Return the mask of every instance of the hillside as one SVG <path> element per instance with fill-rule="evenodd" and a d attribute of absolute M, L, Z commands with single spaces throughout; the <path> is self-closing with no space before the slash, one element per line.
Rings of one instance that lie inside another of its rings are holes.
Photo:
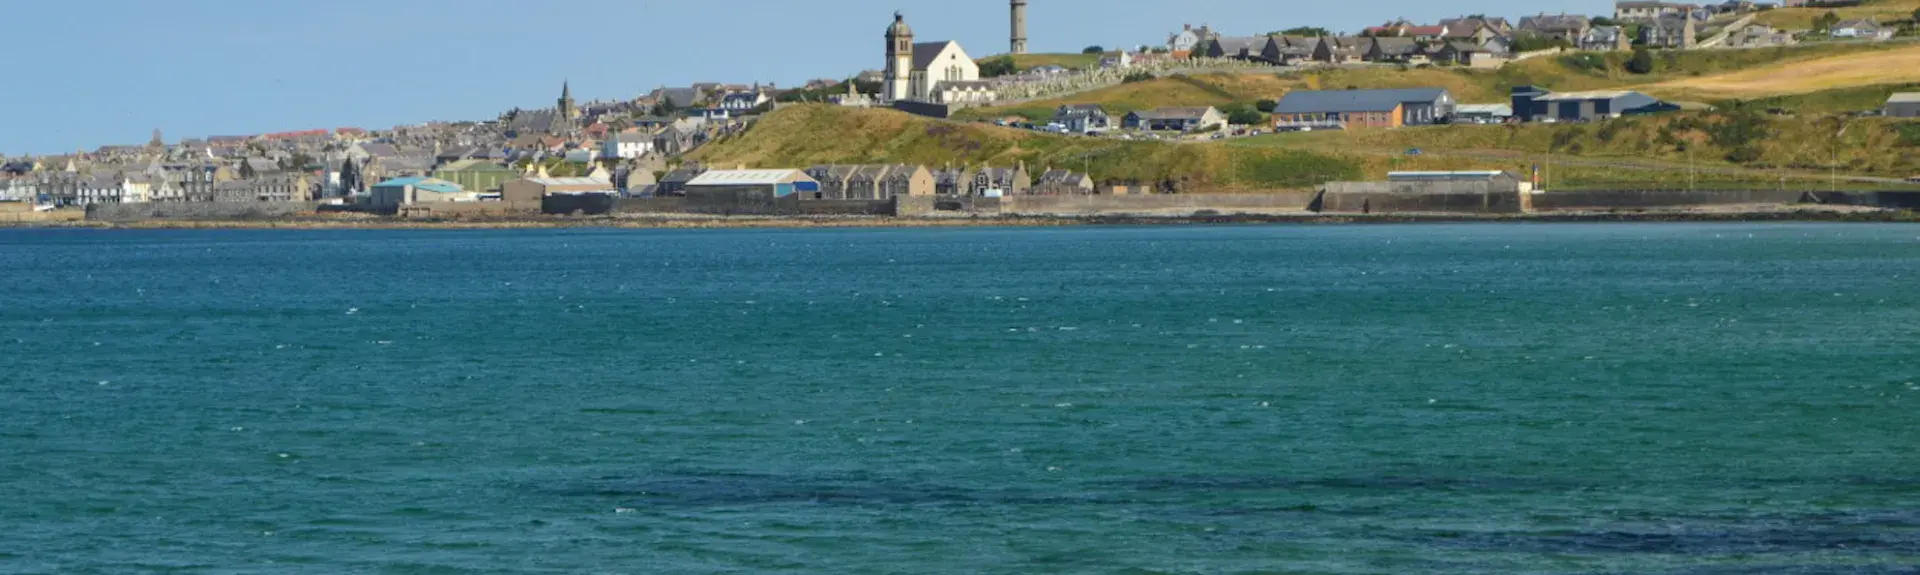
<path fill-rule="evenodd" d="M 1788 30 L 1803 30 L 1813 28 L 1813 21 L 1830 11 L 1836 13 L 1842 20 L 1873 17 L 1883 24 L 1891 22 L 1911 19 L 1916 9 L 1920 9 L 1920 0 L 1867 0 L 1862 6 L 1847 8 L 1784 8 L 1763 12 L 1756 17 L 1756 23 Z"/>
<path fill-rule="evenodd" d="M 1749 99 L 1869 86 L 1920 82 L 1920 45 L 1908 45 L 1893 49 L 1787 61 L 1715 75 L 1667 81 L 1643 87 L 1650 92 L 1676 98 L 1707 99 Z"/>
<path fill-rule="evenodd" d="M 936 167 L 952 165 L 1025 165 L 1034 170 L 1056 167 L 1087 171 L 1101 182 L 1169 183 L 1181 191 L 1241 191 L 1271 189 L 1309 189 L 1330 180 L 1379 179 L 1392 170 L 1503 169 L 1525 174 L 1553 151 L 1552 179 L 1560 187 L 1620 187 L 1669 188 L 1699 185 L 1824 188 L 1834 146 L 1833 120 L 1766 117 L 1757 112 L 1685 113 L 1626 119 L 1599 125 L 1462 126 L 1275 135 L 1220 142 L 1176 144 L 1051 135 L 978 124 L 932 120 L 892 111 L 805 105 L 784 108 L 766 116 L 749 133 L 704 147 L 692 158 L 720 165 L 803 167 L 826 163 L 914 163 Z M 1838 143 L 1843 173 L 1901 177 L 1916 170 L 1920 132 L 1883 119 L 1855 119 Z M 1405 154 L 1409 148 L 1422 148 L 1420 155 Z"/>

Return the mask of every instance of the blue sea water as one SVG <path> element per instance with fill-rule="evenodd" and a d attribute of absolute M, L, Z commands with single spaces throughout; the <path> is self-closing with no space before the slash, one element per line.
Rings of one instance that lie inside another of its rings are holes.
<path fill-rule="evenodd" d="M 172 231 L 0 229 L 0 573 L 1916 573 L 1920 535 L 1920 226 L 1823 224 L 1464 224 L 927 230 Z"/>

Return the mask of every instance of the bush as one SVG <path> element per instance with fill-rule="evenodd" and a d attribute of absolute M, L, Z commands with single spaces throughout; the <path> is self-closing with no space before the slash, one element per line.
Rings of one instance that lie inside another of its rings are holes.
<path fill-rule="evenodd" d="M 1105 54 L 1105 49 L 1101 46 L 1096 45 L 1092 46 L 1089 46 L 1083 49 L 1082 54 L 1092 55 Z"/>
<path fill-rule="evenodd" d="M 1219 110 L 1227 116 L 1228 122 L 1235 125 L 1253 125 L 1262 123 L 1264 116 L 1255 108 L 1242 103 L 1235 103 L 1223 107 Z"/>
<path fill-rule="evenodd" d="M 1727 159 L 1732 162 L 1744 164 L 1755 162 L 1761 159 L 1762 153 L 1758 147 L 1749 145 L 1735 148 L 1727 155 Z"/>
<path fill-rule="evenodd" d="M 1262 113 L 1272 113 L 1277 107 L 1277 101 L 1269 99 L 1264 99 L 1256 101 L 1255 108 Z"/>
<path fill-rule="evenodd" d="M 1135 83 L 1148 81 L 1154 79 L 1154 75 L 1145 71 L 1136 71 L 1130 73 L 1123 78 L 1123 83 Z"/>
<path fill-rule="evenodd" d="M 1651 51 L 1644 47 L 1636 47 L 1632 58 L 1626 63 L 1626 69 L 1631 73 L 1644 75 L 1653 73 L 1655 70 L 1655 63 Z"/>
<path fill-rule="evenodd" d="M 1910 122 L 1900 124 L 1895 127 L 1900 143 L 1905 146 L 1913 147 L 1920 146 L 1920 123 L 1914 123 Z"/>
<path fill-rule="evenodd" d="M 1612 142 L 1619 132 L 1624 126 L 1626 122 L 1616 119 L 1603 122 L 1596 133 L 1596 138 L 1603 142 Z"/>
<path fill-rule="evenodd" d="M 1563 63 L 1569 67 L 1577 70 L 1591 72 L 1605 72 L 1608 68 L 1608 63 L 1604 56 L 1594 53 L 1579 53 L 1565 56 L 1562 59 Z"/>
<path fill-rule="evenodd" d="M 991 58 L 979 62 L 980 77 L 987 78 L 1010 75 L 1017 72 L 1016 65 L 1013 59 L 1007 56 Z"/>

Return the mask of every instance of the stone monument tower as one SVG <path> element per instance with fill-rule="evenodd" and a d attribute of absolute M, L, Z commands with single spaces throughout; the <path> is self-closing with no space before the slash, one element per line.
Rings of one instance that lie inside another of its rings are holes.
<path fill-rule="evenodd" d="M 887 50 L 887 58 L 883 99 L 889 101 L 912 100 L 911 76 L 913 69 L 914 50 L 913 45 L 914 34 L 901 13 L 895 11 L 894 20 L 886 32 Z"/>
<path fill-rule="evenodd" d="M 1029 0 L 1011 0 L 1011 37 L 1010 54 L 1024 54 L 1028 53 L 1026 26 L 1027 18 L 1026 11 Z"/>

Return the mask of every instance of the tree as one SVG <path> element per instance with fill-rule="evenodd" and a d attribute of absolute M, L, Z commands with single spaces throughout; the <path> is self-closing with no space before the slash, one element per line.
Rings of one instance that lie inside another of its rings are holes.
<path fill-rule="evenodd" d="M 1095 55 L 1105 53 L 1106 50 L 1102 46 L 1095 45 L 1089 46 L 1083 49 L 1082 54 Z"/>
<path fill-rule="evenodd" d="M 1334 36 L 1329 30 L 1321 27 L 1303 27 L 1290 28 L 1270 35 L 1302 36 L 1315 37 Z"/>
<path fill-rule="evenodd" d="M 1920 8 L 1918 8 L 1912 13 L 1911 17 L 1916 26 L 1920 26 Z"/>
<path fill-rule="evenodd" d="M 1236 125 L 1253 125 L 1262 123 L 1264 115 L 1253 107 L 1243 103 L 1235 103 L 1225 107 L 1221 110 L 1227 117 L 1229 123 Z"/>
<path fill-rule="evenodd" d="M 1813 20 L 1814 32 L 1823 34 L 1831 32 L 1832 28 L 1839 23 L 1840 18 L 1834 11 L 1829 11 Z"/>
<path fill-rule="evenodd" d="M 1009 56 L 1002 56 L 979 61 L 980 77 L 987 78 L 1010 75 L 1017 72 L 1014 60 Z"/>
<path fill-rule="evenodd" d="M 1255 108 L 1259 111 L 1265 113 L 1272 113 L 1277 107 L 1277 101 L 1269 99 L 1260 99 L 1255 104 Z"/>
<path fill-rule="evenodd" d="M 1651 51 L 1642 46 L 1634 48 L 1634 53 L 1630 60 L 1626 63 L 1626 69 L 1631 73 L 1644 75 L 1653 73 L 1655 69 L 1655 63 Z"/>
<path fill-rule="evenodd" d="M 360 175 L 360 170 L 352 158 L 348 157 L 343 163 L 340 174 L 340 183 L 341 187 L 348 195 L 356 192 L 361 188 Z"/>

